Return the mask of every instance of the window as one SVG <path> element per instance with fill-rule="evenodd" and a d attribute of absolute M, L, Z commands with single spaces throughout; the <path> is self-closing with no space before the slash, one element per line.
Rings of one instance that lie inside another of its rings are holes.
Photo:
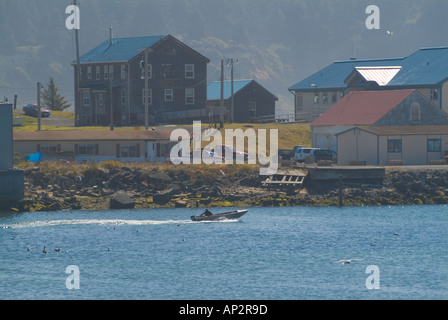
<path fill-rule="evenodd" d="M 89 66 L 87 68 L 87 75 L 88 79 L 91 79 L 92 77 L 92 68 L 93 67 Z"/>
<path fill-rule="evenodd" d="M 137 149 L 136 145 L 121 145 L 120 148 L 120 157 L 123 158 L 133 158 L 137 157 Z"/>
<path fill-rule="evenodd" d="M 314 96 L 314 104 L 319 104 L 320 102 L 320 95 L 319 93 L 315 93 Z"/>
<path fill-rule="evenodd" d="M 104 66 L 104 80 L 108 80 L 109 67 L 108 66 Z"/>
<path fill-rule="evenodd" d="M 143 89 L 142 92 L 142 105 L 145 105 L 146 100 L 145 100 L 147 96 L 149 100 L 148 99 L 148 104 L 151 105 L 152 105 L 152 89 L 148 89 L 148 91 L 146 95 L 145 93 L 145 89 Z"/>
<path fill-rule="evenodd" d="M 256 116 L 256 102 L 249 102 L 248 104 L 248 108 L 249 118 L 256 118 L 257 114 Z"/>
<path fill-rule="evenodd" d="M 400 139 L 389 139 L 388 142 L 388 153 L 401 153 L 402 151 L 402 140 Z"/>
<path fill-rule="evenodd" d="M 439 94 L 437 89 L 431 89 L 430 94 L 430 99 L 433 101 L 438 101 L 439 99 Z"/>
<path fill-rule="evenodd" d="M 127 65 L 123 64 L 121 66 L 121 79 L 126 79 L 126 66 Z"/>
<path fill-rule="evenodd" d="M 113 79 L 114 69 L 113 65 L 110 65 L 109 68 L 109 74 L 112 79 Z"/>
<path fill-rule="evenodd" d="M 418 102 L 414 102 L 413 104 L 412 102 L 411 109 L 410 120 L 413 121 L 420 121 L 420 104 Z"/>
<path fill-rule="evenodd" d="M 303 110 L 303 98 L 302 94 L 296 93 L 296 110 Z"/>
<path fill-rule="evenodd" d="M 60 148 L 60 145 L 41 145 L 40 148 L 39 152 L 43 153 L 44 154 L 53 154 L 57 153 Z"/>
<path fill-rule="evenodd" d="M 185 78 L 188 79 L 194 79 L 195 76 L 194 71 L 194 64 L 186 64 L 185 67 Z"/>
<path fill-rule="evenodd" d="M 165 79 L 171 79 L 173 77 L 172 70 L 172 65 L 170 64 L 162 64 L 162 78 Z"/>
<path fill-rule="evenodd" d="M 84 91 L 83 94 L 83 106 L 90 106 L 90 92 L 86 91 Z"/>
<path fill-rule="evenodd" d="M 427 152 L 441 152 L 441 139 L 428 139 L 427 142 Z"/>
<path fill-rule="evenodd" d="M 121 103 L 122 105 L 126 105 L 126 89 L 122 89 L 121 92 Z"/>
<path fill-rule="evenodd" d="M 148 64 L 148 79 L 151 79 L 152 77 L 152 65 L 150 64 Z"/>
<path fill-rule="evenodd" d="M 328 104 L 328 93 L 323 93 L 322 96 L 322 104 Z"/>
<path fill-rule="evenodd" d="M 100 107 L 104 105 L 104 95 L 103 93 L 99 93 L 97 97 L 98 97 L 98 106 L 100 106 Z"/>
<path fill-rule="evenodd" d="M 165 89 L 165 102 L 172 102 L 173 100 L 173 89 Z"/>
<path fill-rule="evenodd" d="M 338 93 L 334 92 L 332 94 L 332 102 L 333 104 L 337 102 L 337 94 Z"/>
<path fill-rule="evenodd" d="M 195 96 L 194 88 L 189 88 L 185 89 L 185 103 L 188 104 L 194 104 L 194 94 Z"/>
<path fill-rule="evenodd" d="M 100 66 L 96 66 L 96 80 L 100 80 L 100 75 L 101 71 L 100 70 Z"/>
<path fill-rule="evenodd" d="M 78 147 L 78 154 L 81 155 L 95 155 L 95 144 L 79 144 Z"/>

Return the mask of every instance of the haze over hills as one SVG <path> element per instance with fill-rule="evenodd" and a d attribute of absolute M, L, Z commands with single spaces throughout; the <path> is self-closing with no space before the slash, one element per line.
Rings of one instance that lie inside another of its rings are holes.
<path fill-rule="evenodd" d="M 170 34 L 209 58 L 208 82 L 217 81 L 220 75 L 220 59 L 235 58 L 239 61 L 234 70 L 236 79 L 254 79 L 280 98 L 277 113 L 292 113 L 293 99 L 287 88 L 334 61 L 355 58 L 377 58 L 406 56 L 422 47 L 448 45 L 448 0 L 379 0 L 374 2 L 370 0 L 155 0 L 79 0 L 81 23 L 79 34 L 80 38 L 80 53 L 82 54 L 109 38 L 109 27 L 113 27 L 114 37 Z M 36 101 L 36 84 L 39 81 L 45 84 L 52 75 L 61 92 L 69 102 L 73 103 L 73 71 L 70 64 L 75 58 L 74 30 L 66 30 L 65 21 L 69 15 L 65 13 L 65 8 L 73 2 L 69 0 L 0 0 L 0 32 L 2 39 L 0 50 L 0 100 L 6 96 L 11 102 L 15 93 L 19 95 L 18 106 Z M 380 30 L 368 30 L 364 24 L 369 15 L 364 12 L 371 3 L 380 8 Z M 226 79 L 230 79 L 230 69 L 226 68 Z"/>

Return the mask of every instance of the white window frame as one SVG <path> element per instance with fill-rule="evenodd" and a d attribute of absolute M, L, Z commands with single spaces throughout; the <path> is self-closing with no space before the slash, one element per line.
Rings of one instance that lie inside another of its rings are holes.
<path fill-rule="evenodd" d="M 104 107 L 104 94 L 102 93 L 98 93 L 98 106 L 102 107 L 103 105 Z"/>
<path fill-rule="evenodd" d="M 174 100 L 174 90 L 172 89 L 165 89 L 164 92 L 164 97 L 165 102 L 173 102 Z"/>
<path fill-rule="evenodd" d="M 188 105 L 193 105 L 195 102 L 195 92 L 194 88 L 186 88 L 185 91 L 185 104 Z"/>
<path fill-rule="evenodd" d="M 121 79 L 126 79 L 126 66 L 127 65 L 123 64 L 121 66 Z"/>
<path fill-rule="evenodd" d="M 100 80 L 101 78 L 101 74 L 100 76 L 101 71 L 100 70 L 100 66 L 96 66 L 96 80 Z"/>
<path fill-rule="evenodd" d="M 194 79 L 195 77 L 195 65 L 193 64 L 185 64 L 185 79 Z"/>
<path fill-rule="evenodd" d="M 108 80 L 109 76 L 109 68 L 108 66 L 104 66 L 104 80 Z"/>
<path fill-rule="evenodd" d="M 88 66 L 87 69 L 87 78 L 90 79 L 92 78 L 92 66 Z"/>
<path fill-rule="evenodd" d="M 83 102 L 83 106 L 90 106 L 90 92 L 88 91 L 83 91 L 82 94 Z"/>

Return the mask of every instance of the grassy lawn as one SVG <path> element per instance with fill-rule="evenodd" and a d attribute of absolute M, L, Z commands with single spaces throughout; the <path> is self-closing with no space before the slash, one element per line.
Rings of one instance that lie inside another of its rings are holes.
<path fill-rule="evenodd" d="M 273 123 L 259 124 L 255 123 L 239 124 L 225 124 L 224 129 L 241 129 L 245 131 L 248 129 L 254 129 L 257 134 L 259 129 L 267 129 L 267 143 L 269 147 L 269 129 L 278 129 L 278 149 L 291 149 L 296 145 L 300 145 L 311 146 L 310 124 L 305 124 Z M 105 131 L 109 131 L 109 127 L 97 127 L 93 126 L 85 127 L 67 127 L 42 125 L 41 127 L 42 131 L 57 130 Z M 37 118 L 21 115 L 19 116 L 24 118 L 24 126 L 20 127 L 14 127 L 15 131 L 37 131 Z M 74 112 L 52 111 L 53 115 L 69 119 L 74 119 Z M 119 131 L 130 131 L 135 130 L 135 127 L 115 127 L 114 130 Z M 179 126 L 171 126 L 173 129 L 177 127 L 191 128 L 193 125 L 183 125 Z M 224 131 L 221 131 L 223 143 L 225 143 L 225 138 Z M 201 128 L 207 129 L 209 124 L 203 123 Z M 210 142 L 203 142 L 203 146 L 207 145 Z M 144 130 L 143 125 L 138 129 Z"/>

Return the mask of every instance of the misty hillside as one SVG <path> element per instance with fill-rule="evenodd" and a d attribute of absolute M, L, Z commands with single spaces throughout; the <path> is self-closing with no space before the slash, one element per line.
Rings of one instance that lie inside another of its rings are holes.
<path fill-rule="evenodd" d="M 114 37 L 170 34 L 184 42 L 210 59 L 208 81 L 219 80 L 220 59 L 232 57 L 240 61 L 235 67 L 235 78 L 253 78 L 279 97 L 278 113 L 292 113 L 293 99 L 287 88 L 334 61 L 347 59 L 353 56 L 360 58 L 373 58 L 406 56 L 422 47 L 448 45 L 448 0 L 394 0 L 388 1 L 352 0 L 122 0 L 79 0 L 81 23 L 79 34 L 81 55 L 109 37 L 109 27 L 113 27 Z M 11 101 L 15 93 L 19 95 L 19 106 L 36 100 L 36 85 L 38 81 L 46 83 L 52 75 L 62 94 L 73 103 L 73 72 L 70 64 L 75 58 L 74 30 L 66 30 L 65 21 L 69 15 L 65 13 L 65 8 L 74 2 L 70 0 L 0 0 L 0 32 L 2 39 L 0 50 L 0 100 L 7 96 Z M 369 4 L 376 4 L 380 9 L 380 30 L 368 30 L 365 25 L 368 15 L 364 12 Z M 226 78 L 230 79 L 230 70 L 226 70 Z"/>

